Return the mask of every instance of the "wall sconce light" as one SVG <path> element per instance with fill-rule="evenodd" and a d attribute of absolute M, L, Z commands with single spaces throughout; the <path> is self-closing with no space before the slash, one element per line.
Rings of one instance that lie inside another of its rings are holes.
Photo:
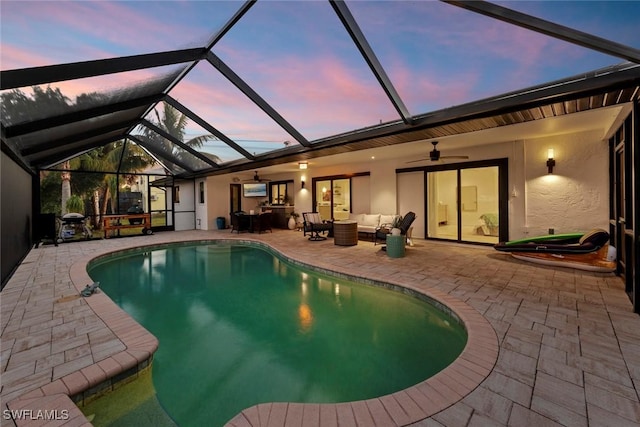
<path fill-rule="evenodd" d="M 307 169 L 308 165 L 309 164 L 305 161 L 301 161 L 300 163 L 299 161 L 299 168 L 300 170 L 304 170 Z"/>
<path fill-rule="evenodd" d="M 548 150 L 548 159 L 546 163 L 546 164 L 548 168 L 548 172 L 549 174 L 553 173 L 553 167 L 554 167 L 556 163 L 554 157 L 554 150 L 555 149 L 551 148 L 549 149 Z"/>
<path fill-rule="evenodd" d="M 304 189 L 305 187 L 305 181 L 303 178 L 301 181 L 301 188 Z"/>

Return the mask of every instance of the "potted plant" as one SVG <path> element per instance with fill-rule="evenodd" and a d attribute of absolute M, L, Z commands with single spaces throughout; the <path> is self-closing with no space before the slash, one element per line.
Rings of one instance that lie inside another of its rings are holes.
<path fill-rule="evenodd" d="M 391 234 L 394 235 L 400 235 L 401 233 L 401 229 L 399 228 L 402 221 L 402 215 L 401 217 L 400 215 L 395 218 L 392 224 Z"/>

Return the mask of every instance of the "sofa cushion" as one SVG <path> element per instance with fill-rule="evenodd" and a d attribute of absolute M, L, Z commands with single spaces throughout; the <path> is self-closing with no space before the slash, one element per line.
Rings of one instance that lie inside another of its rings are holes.
<path fill-rule="evenodd" d="M 380 215 L 379 226 L 384 226 L 387 228 L 391 228 L 394 222 L 394 220 L 399 216 L 397 215 L 386 215 L 382 214 L 384 215 Z"/>
<path fill-rule="evenodd" d="M 349 214 L 349 220 L 354 220 L 358 222 L 358 224 L 360 224 L 364 221 L 363 220 L 365 214 L 352 214 L 354 213 Z"/>
<path fill-rule="evenodd" d="M 377 227 L 379 224 L 380 218 L 380 214 L 365 214 L 364 216 L 361 224 L 359 222 L 359 225 L 367 226 L 368 227 Z"/>

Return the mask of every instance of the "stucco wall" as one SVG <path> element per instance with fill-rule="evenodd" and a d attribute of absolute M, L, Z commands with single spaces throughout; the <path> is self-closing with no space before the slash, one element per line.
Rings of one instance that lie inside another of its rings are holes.
<path fill-rule="evenodd" d="M 187 230 L 191 230 L 195 228 L 195 187 L 193 181 L 176 181 L 175 186 L 180 188 L 179 192 L 180 196 L 179 202 L 174 201 L 175 231 Z"/>
<path fill-rule="evenodd" d="M 224 175 L 222 176 L 211 176 L 206 178 L 206 207 L 208 220 L 205 228 L 205 224 L 201 224 L 203 229 L 215 229 L 217 227 L 215 222 L 217 217 L 225 217 L 226 226 L 230 225 L 229 209 L 230 193 L 231 175 Z"/>
<path fill-rule="evenodd" d="M 416 218 L 413 224 L 412 237 L 420 238 L 424 238 L 426 231 L 426 221 L 424 197 L 425 192 L 424 183 L 424 172 L 412 172 L 398 175 L 397 183 L 398 201 L 398 207 L 397 214 L 404 215 L 408 212 L 412 211 L 416 214 Z"/>
<path fill-rule="evenodd" d="M 209 220 L 207 207 L 206 203 L 208 190 L 206 183 L 206 178 L 195 180 L 195 228 L 205 230 L 209 229 Z M 202 182 L 204 185 L 204 203 L 201 203 L 200 198 L 200 185 Z"/>
<path fill-rule="evenodd" d="M 606 141 L 601 141 L 601 132 L 590 132 L 557 137 L 525 141 L 526 176 L 526 216 L 525 229 L 529 235 L 546 234 L 549 228 L 554 228 L 556 233 L 583 231 L 598 227 L 608 230 L 608 191 L 609 186 L 608 163 L 608 147 Z M 552 174 L 547 173 L 546 161 L 548 148 L 553 148 L 556 165 Z"/>

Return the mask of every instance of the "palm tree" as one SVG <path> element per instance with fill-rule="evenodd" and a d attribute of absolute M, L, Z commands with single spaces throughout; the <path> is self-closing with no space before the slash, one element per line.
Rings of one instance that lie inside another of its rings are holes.
<path fill-rule="evenodd" d="M 155 160 L 139 147 L 132 143 L 126 144 L 122 140 L 110 143 L 74 159 L 76 164 L 74 170 L 79 171 L 91 171 L 114 172 L 103 174 L 98 183 L 92 184 L 93 200 L 93 208 L 97 226 L 101 225 L 101 217 L 106 215 L 110 200 L 112 209 L 117 203 L 113 198 L 117 193 L 117 174 L 122 175 L 127 182 L 132 181 L 135 173 L 142 171 L 154 164 Z M 127 156 L 122 156 L 125 148 Z"/>
<path fill-rule="evenodd" d="M 62 93 L 59 88 L 52 89 L 49 85 L 45 88 L 35 86 L 31 88 L 32 92 L 30 96 L 26 94 L 19 89 L 14 89 L 2 94 L 1 113 L 4 119 L 7 123 L 14 124 L 20 123 L 36 119 L 49 117 L 68 112 L 71 107 L 71 100 Z M 61 167 L 66 171 L 61 173 L 61 214 L 64 215 L 67 211 L 66 203 L 71 196 L 71 187 L 70 182 L 71 176 L 69 172 L 69 162 L 64 162 Z"/>
<path fill-rule="evenodd" d="M 210 134 L 202 135 L 185 141 L 186 127 L 189 121 L 188 117 L 167 103 L 163 103 L 162 117 L 157 108 L 153 110 L 156 118 L 154 124 L 181 142 L 192 148 L 197 149 L 202 147 L 206 141 L 217 140 L 215 136 Z M 168 157 L 174 157 L 181 160 L 189 160 L 184 158 L 185 155 L 192 156 L 178 148 L 171 142 L 162 137 L 152 130 L 145 127 L 143 132 L 144 138 L 164 152 L 168 154 Z M 219 157 L 213 154 L 203 153 L 205 155 L 216 163 L 221 161 Z"/>

